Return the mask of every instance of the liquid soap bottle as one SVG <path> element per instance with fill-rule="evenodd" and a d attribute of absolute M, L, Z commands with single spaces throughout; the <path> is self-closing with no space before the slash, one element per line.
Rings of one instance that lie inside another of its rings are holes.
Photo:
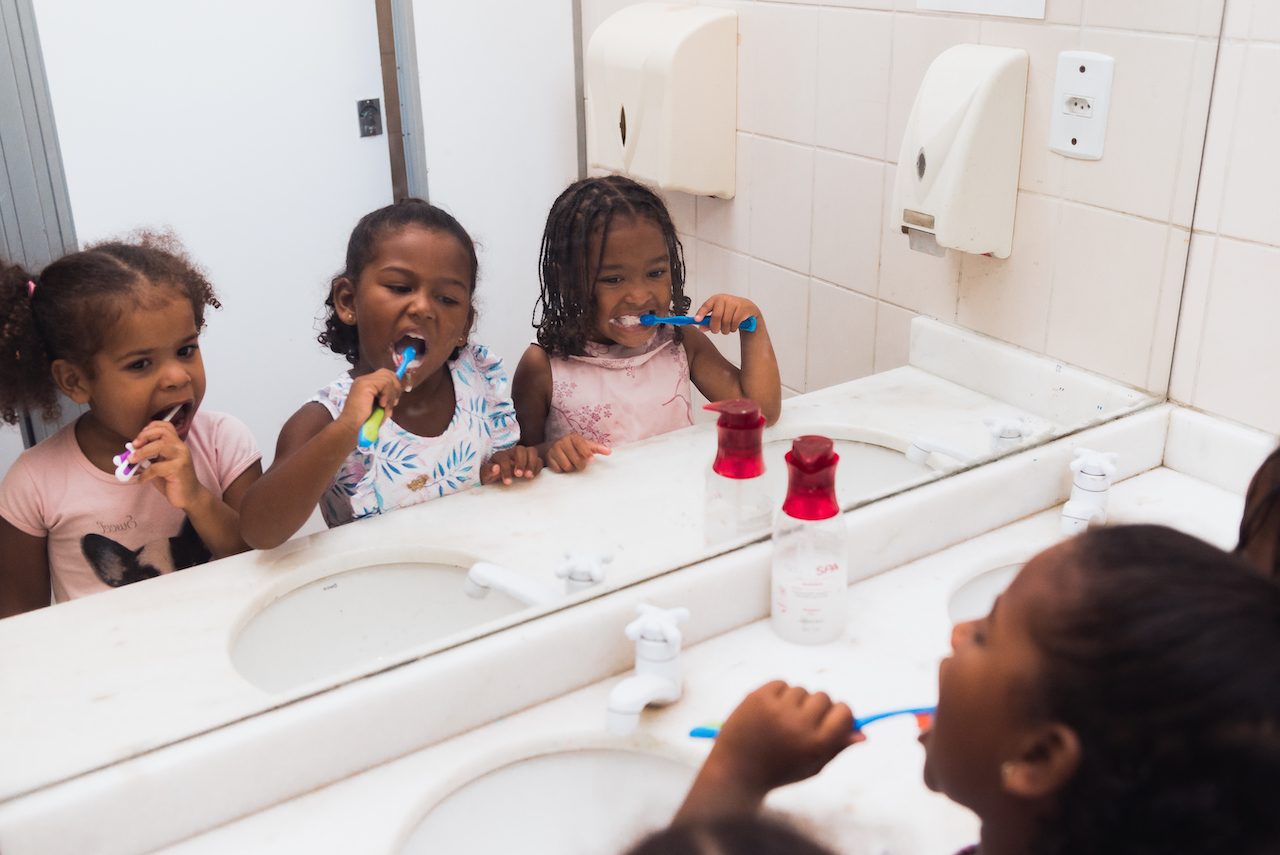
<path fill-rule="evenodd" d="M 713 545 L 751 534 L 762 534 L 768 531 L 773 518 L 774 502 L 765 474 L 765 466 L 762 454 L 762 433 L 765 421 L 757 402 L 747 399 L 734 399 L 705 405 L 705 409 L 720 413 L 717 424 L 718 442 L 717 453 L 707 479 L 704 524 L 706 544 Z"/>
<path fill-rule="evenodd" d="M 847 535 L 835 494 L 835 474 L 838 458 L 831 439 L 818 436 L 803 436 L 795 439 L 786 459 L 788 466 L 788 492 L 773 532 L 771 612 L 773 630 L 784 640 L 802 643 L 825 643 L 837 639 L 843 631 L 848 580 Z"/>

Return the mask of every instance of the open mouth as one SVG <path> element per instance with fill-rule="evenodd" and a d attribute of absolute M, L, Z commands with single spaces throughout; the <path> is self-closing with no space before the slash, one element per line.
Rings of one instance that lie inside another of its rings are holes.
<path fill-rule="evenodd" d="M 397 368 L 399 368 L 406 350 L 410 348 L 414 349 L 414 355 L 402 373 L 402 376 L 408 374 L 417 368 L 423 361 L 427 350 L 427 346 L 424 338 L 416 334 L 408 333 L 403 336 L 394 344 L 393 349 Z"/>
<path fill-rule="evenodd" d="M 610 319 L 612 323 L 625 329 L 633 329 L 643 327 L 640 314 L 629 314 Z"/>
<path fill-rule="evenodd" d="M 172 424 L 179 435 L 183 435 L 189 424 L 193 406 L 193 402 L 187 401 L 177 405 L 171 404 L 151 415 L 150 421 L 167 421 Z"/>

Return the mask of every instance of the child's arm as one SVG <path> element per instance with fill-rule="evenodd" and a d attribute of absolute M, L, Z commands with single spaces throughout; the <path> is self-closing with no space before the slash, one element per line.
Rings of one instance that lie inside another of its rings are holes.
<path fill-rule="evenodd" d="M 720 816 L 755 813 L 770 790 L 814 775 L 845 748 L 866 738 L 853 730 L 853 712 L 843 703 L 833 704 L 825 693 L 812 694 L 777 680 L 749 694 L 723 725 L 712 749 L 675 818 L 675 823 Z"/>
<path fill-rule="evenodd" d="M 0 619 L 48 606 L 51 601 L 51 586 L 47 554 L 47 538 L 27 535 L 0 516 L 0 601 Z"/>
<path fill-rule="evenodd" d="M 156 420 L 147 426 L 132 443 L 135 449 L 129 459 L 136 461 L 157 458 L 139 477 L 139 483 L 152 482 L 173 507 L 183 510 L 215 560 L 245 551 L 249 548 L 240 534 L 239 506 L 245 491 L 262 474 L 261 463 L 256 461 L 237 477 L 220 498 L 197 480 L 189 447 L 178 436 L 172 424 Z"/>
<path fill-rule="evenodd" d="M 359 431 L 377 404 L 382 404 L 388 419 L 403 389 L 392 371 L 382 369 L 354 380 L 341 414 L 335 420 L 320 403 L 307 402 L 286 422 L 278 438 L 276 455 L 270 468 L 245 492 L 241 510 L 241 534 L 252 548 L 269 549 L 284 543 L 305 524 L 337 470 L 356 447 Z"/>
<path fill-rule="evenodd" d="M 684 327 L 684 344 L 688 358 L 691 380 L 709 401 L 717 401 L 740 398 L 748 398 L 758 402 L 769 426 L 776 422 L 781 413 L 781 385 L 777 361 L 764 319 L 758 308 L 748 299 L 726 294 L 718 294 L 709 298 L 698 310 L 694 317 L 699 320 L 709 314 L 711 318 L 708 330 L 714 334 L 738 333 L 740 344 L 741 370 L 725 359 L 701 330 L 691 326 Z M 739 331 L 738 327 L 747 317 L 757 318 L 756 329 L 752 332 Z"/>
<path fill-rule="evenodd" d="M 552 375 L 549 357 L 539 345 L 530 345 L 517 366 L 512 387 L 514 405 L 521 431 L 522 443 L 533 448 L 553 472 L 568 472 L 585 468 L 595 454 L 611 454 L 608 446 L 588 440 L 577 433 L 570 434 L 554 442 L 545 441 L 545 431 L 552 398 Z"/>

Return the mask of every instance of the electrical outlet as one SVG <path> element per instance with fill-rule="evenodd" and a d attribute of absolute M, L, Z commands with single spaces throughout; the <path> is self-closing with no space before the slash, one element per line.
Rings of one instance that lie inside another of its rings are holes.
<path fill-rule="evenodd" d="M 1062 106 L 1052 111 L 1049 146 L 1051 150 L 1069 157 L 1087 160 L 1099 160 L 1103 155 L 1114 69 L 1114 58 L 1105 55 L 1081 51 L 1067 51 L 1059 54 L 1053 103 Z"/>

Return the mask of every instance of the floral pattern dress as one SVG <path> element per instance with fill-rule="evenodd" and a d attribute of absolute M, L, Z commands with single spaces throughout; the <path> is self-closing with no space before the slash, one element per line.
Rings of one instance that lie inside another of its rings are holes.
<path fill-rule="evenodd" d="M 479 484 L 481 465 L 496 452 L 517 444 L 520 434 L 502 361 L 480 345 L 468 344 L 462 348 L 458 358 L 448 364 L 453 382 L 456 405 L 452 421 L 439 437 L 421 437 L 406 430 L 389 418 L 382 423 L 376 446 L 368 450 L 353 449 L 329 484 L 320 501 L 322 516 L 330 527 L 457 492 Z M 345 373 L 309 399 L 324 406 L 335 419 L 340 414 L 354 379 Z"/>

